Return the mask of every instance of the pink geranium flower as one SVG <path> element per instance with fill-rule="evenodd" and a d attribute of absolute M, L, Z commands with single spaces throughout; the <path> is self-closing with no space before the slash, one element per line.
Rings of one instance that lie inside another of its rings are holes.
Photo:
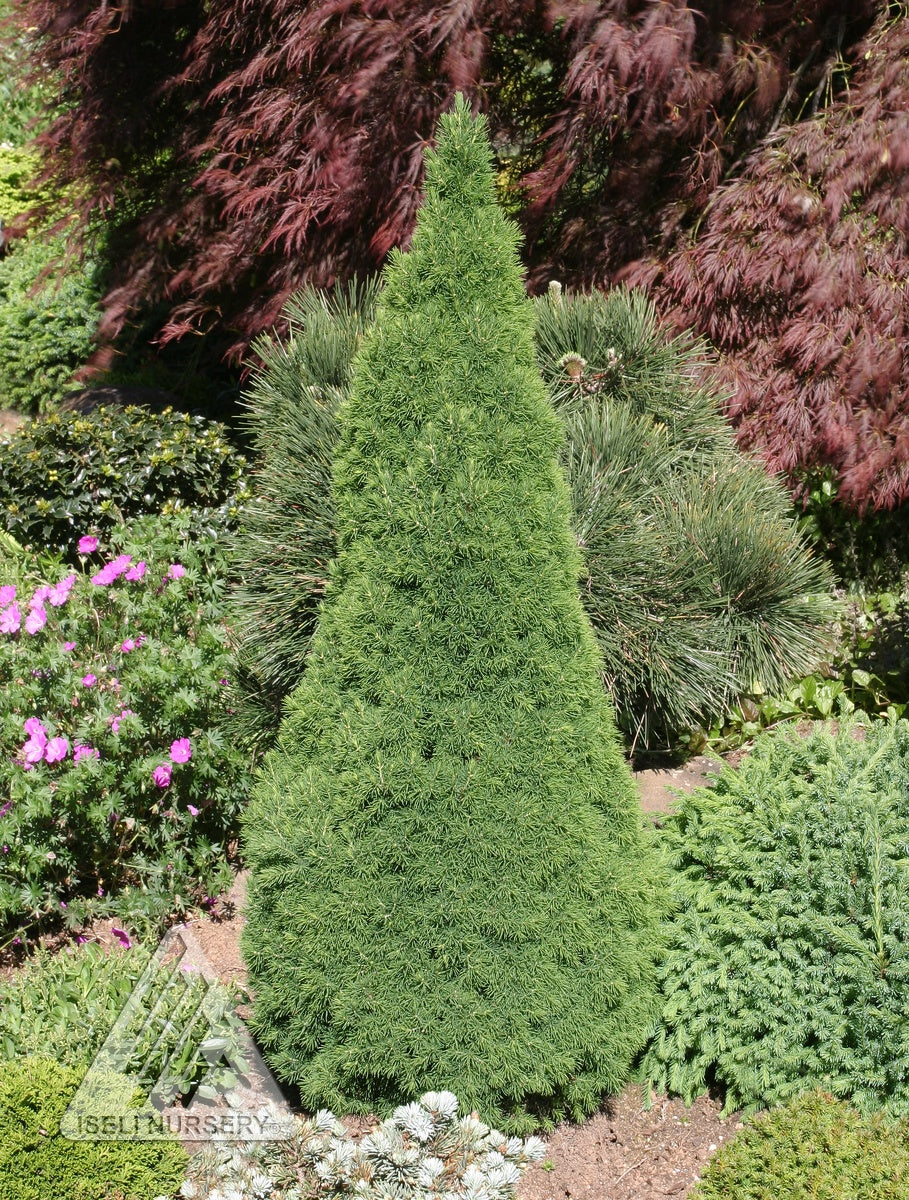
<path fill-rule="evenodd" d="M 26 719 L 23 725 L 24 732 L 31 737 L 43 742 L 47 742 L 47 733 L 41 721 L 36 716 Z"/>
<path fill-rule="evenodd" d="M 142 579 L 147 569 L 147 565 L 145 561 L 140 560 L 137 564 L 129 569 L 126 573 L 125 578 L 129 581 L 137 581 Z"/>
<path fill-rule="evenodd" d="M 47 623 L 47 614 L 45 608 L 33 608 L 29 613 L 25 621 L 25 627 L 27 632 L 32 636 L 36 635 Z"/>
<path fill-rule="evenodd" d="M 185 575 L 185 569 L 180 563 L 175 563 L 170 565 L 167 572 L 167 577 L 173 580 L 179 579 Z"/>
<path fill-rule="evenodd" d="M 88 673 L 82 677 L 81 683 L 85 687 L 91 687 L 97 682 L 97 678 L 93 673 Z"/>
<path fill-rule="evenodd" d="M 191 816 L 195 817 L 199 815 L 199 809 L 195 806 L 191 804 L 187 804 L 187 810 Z"/>
<path fill-rule="evenodd" d="M 171 781 L 172 771 L 172 767 L 170 763 L 166 763 L 155 768 L 152 774 L 153 780 L 156 785 L 161 788 L 167 788 Z"/>
<path fill-rule="evenodd" d="M 51 594 L 51 588 L 47 586 L 40 586 L 34 593 L 29 603 L 30 610 L 43 609 L 45 602 Z"/>
<path fill-rule="evenodd" d="M 171 745 L 170 750 L 170 758 L 173 763 L 185 763 L 191 760 L 192 754 L 191 741 L 187 738 L 183 738 L 174 741 Z"/>
<path fill-rule="evenodd" d="M 126 932 L 122 929 L 115 927 L 111 927 L 111 933 L 119 942 L 123 947 L 127 949 L 131 948 L 132 944 L 131 940 Z"/>
<path fill-rule="evenodd" d="M 51 763 L 62 761 L 68 755 L 69 749 L 69 743 L 67 738 L 63 737 L 54 737 L 48 741 L 46 748 L 44 757 L 46 762 Z"/>
<path fill-rule="evenodd" d="M 123 708 L 120 713 L 108 718 L 108 720 L 114 734 L 118 734 L 121 721 L 129 715 L 135 715 L 134 711 L 128 708 Z"/>
<path fill-rule="evenodd" d="M 23 748 L 23 756 L 25 763 L 33 765 L 41 761 L 44 757 L 47 744 L 46 739 L 39 739 L 32 736 L 25 744 Z"/>
<path fill-rule="evenodd" d="M 64 651 L 69 652 L 73 651 L 76 647 L 76 642 L 64 642 L 63 647 Z"/>
<path fill-rule="evenodd" d="M 50 604 L 55 607 L 59 607 L 66 603 L 77 576 L 73 573 L 50 589 L 48 595 L 48 599 Z"/>
<path fill-rule="evenodd" d="M 16 598 L 16 587 L 12 585 L 5 585 L 0 588 L 0 607 L 4 607 L 12 603 Z"/>
<path fill-rule="evenodd" d="M 136 648 L 136 642 L 132 639 L 125 639 L 120 648 L 122 653 L 128 653 L 132 651 Z"/>
<path fill-rule="evenodd" d="M 84 554 L 93 553 L 99 546 L 98 538 L 90 535 L 87 535 L 80 538 L 77 548 L 79 553 Z"/>
<path fill-rule="evenodd" d="M 100 754 L 99 750 L 88 745 L 77 743 L 74 748 L 73 758 L 77 762 L 85 758 L 99 758 Z"/>
<path fill-rule="evenodd" d="M 13 633 L 19 630 L 21 622 L 21 613 L 17 603 L 13 603 L 0 613 L 0 632 L 5 633 Z"/>
<path fill-rule="evenodd" d="M 105 565 L 92 579 L 91 583 L 101 586 L 110 586 L 118 577 L 126 572 L 132 560 L 130 555 L 123 554 Z"/>

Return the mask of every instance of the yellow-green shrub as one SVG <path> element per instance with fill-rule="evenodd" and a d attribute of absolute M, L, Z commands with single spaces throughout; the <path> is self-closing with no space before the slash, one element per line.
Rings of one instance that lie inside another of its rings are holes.
<path fill-rule="evenodd" d="M 853 1107 L 821 1091 L 804 1094 L 751 1120 L 741 1134 L 722 1148 L 711 1161 L 690 1200 L 904 1200 L 909 1194 L 909 1124 L 889 1125 L 879 1116 L 864 1120 Z"/>
<path fill-rule="evenodd" d="M 0 1076 L 0 1200 L 149 1200 L 172 1193 L 180 1186 L 188 1158 L 179 1144 L 166 1142 L 74 1141 L 64 1139 L 59 1130 L 61 1120 L 81 1081 L 82 1072 L 43 1057 L 5 1064 Z"/>

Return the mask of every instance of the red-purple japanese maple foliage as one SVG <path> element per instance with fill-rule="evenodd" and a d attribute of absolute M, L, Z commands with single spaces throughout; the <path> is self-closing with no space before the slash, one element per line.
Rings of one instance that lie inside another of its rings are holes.
<path fill-rule="evenodd" d="M 772 470 L 792 473 L 807 465 L 829 465 L 838 477 L 840 497 L 859 507 L 889 508 L 909 497 L 909 293 L 906 288 L 909 241 L 909 14 L 892 21 L 883 16 L 855 53 L 858 64 L 846 94 L 814 118 L 795 123 L 768 137 L 729 183 L 714 191 L 697 237 L 677 253 L 636 273 L 678 325 L 704 333 L 721 353 L 721 372 L 732 394 L 730 409 L 741 442 L 759 451 Z"/>
<path fill-rule="evenodd" d="M 530 286 L 556 278 L 573 287 L 605 286 L 622 277 L 651 282 L 680 319 L 714 334 L 736 392 L 733 413 L 776 468 L 821 459 L 844 471 L 844 495 L 885 505 L 909 494 L 909 479 L 884 464 L 909 461 L 897 420 L 873 415 L 900 399 L 892 387 L 898 351 L 856 352 L 848 371 L 832 366 L 830 338 L 800 336 L 782 367 L 776 360 L 809 293 L 818 305 L 827 267 L 812 270 L 808 234 L 821 223 L 779 200 L 792 188 L 788 153 L 810 165 L 811 180 L 840 178 L 848 193 L 838 210 L 824 183 L 822 243 L 814 258 L 834 255 L 861 345 L 897 335 L 877 317 L 895 303 L 881 283 L 871 298 L 846 285 L 864 277 L 867 256 L 906 275 L 900 153 L 892 146 L 882 173 L 876 119 L 868 107 L 881 92 L 887 112 L 908 98 L 899 58 L 887 39 L 905 44 L 906 18 L 883 0 L 701 0 L 137 0 L 13 0 L 20 16 L 40 36 L 44 65 L 60 74 L 62 109 L 43 137 L 49 173 L 58 183 L 87 182 L 83 210 L 113 209 L 118 232 L 101 336 L 110 340 L 141 311 L 157 307 L 164 340 L 213 327 L 228 333 L 234 355 L 279 318 L 282 303 L 295 288 L 376 270 L 393 246 L 407 244 L 420 197 L 423 147 L 459 89 L 489 114 L 504 201 L 524 225 Z M 733 305 L 698 260 L 728 239 L 743 302 Z M 808 261 L 779 277 L 771 302 L 745 300 L 751 278 L 804 248 Z M 848 208 L 866 184 L 878 198 L 861 202 L 880 222 L 874 251 Z M 759 415 L 776 404 L 777 386 L 787 417 Z M 740 207 L 747 204 L 750 241 L 741 229 Z M 863 362 L 875 378 L 857 382 Z M 854 447 L 840 447 L 848 424 Z M 884 250 L 886 220 L 895 232 Z"/>

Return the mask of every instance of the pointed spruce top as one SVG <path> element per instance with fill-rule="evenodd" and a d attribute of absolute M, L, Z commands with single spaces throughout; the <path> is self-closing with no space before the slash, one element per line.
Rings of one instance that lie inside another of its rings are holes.
<path fill-rule="evenodd" d="M 463 95 L 458 93 L 453 108 L 440 119 L 436 149 L 428 148 L 425 159 L 425 206 L 441 203 L 449 203 L 461 207 L 478 207 L 496 204 L 494 171 L 486 116 L 472 113 Z"/>
<path fill-rule="evenodd" d="M 493 157 L 488 138 L 488 124 L 484 115 L 473 115 L 465 99 L 459 93 L 451 110 L 440 118 L 436 149 L 427 148 L 423 203 L 419 211 L 409 252 L 393 252 L 386 268 L 384 302 L 390 310 L 419 307 L 434 295 L 451 300 L 494 300 L 495 306 L 527 303 L 518 251 L 520 231 L 505 215 L 497 203 Z"/>
<path fill-rule="evenodd" d="M 570 504 L 558 457 L 564 432 L 548 401 L 535 355 L 533 306 L 527 297 L 517 249 L 521 233 L 496 202 L 494 172 L 485 118 L 473 116 L 461 97 L 440 123 L 437 148 L 428 154 L 425 196 L 410 249 L 391 256 L 375 320 L 354 363 L 350 396 L 340 413 L 341 437 L 333 469 L 342 568 L 353 565 L 342 553 L 356 541 L 368 558 L 371 546 L 382 544 L 383 571 L 397 580 L 414 580 L 419 559 L 433 579 L 450 561 L 492 563 L 513 552 L 518 571 L 543 548 L 560 561 L 555 574 L 577 579 L 580 564 L 570 526 Z M 489 605 L 484 584 L 475 581 L 480 604 Z"/>

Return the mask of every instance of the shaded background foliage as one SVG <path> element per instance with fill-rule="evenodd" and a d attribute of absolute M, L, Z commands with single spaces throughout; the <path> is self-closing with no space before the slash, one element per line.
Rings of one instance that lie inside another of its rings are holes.
<path fill-rule="evenodd" d="M 814 0 L 767 4 L 662 0 L 268 0 L 123 0 L 13 0 L 19 15 L 41 38 L 40 71 L 58 77 L 63 108 L 41 139 L 56 183 L 84 181 L 83 216 L 102 208 L 112 217 L 110 282 L 100 334 L 107 343 L 135 327 L 166 342 L 206 330 L 217 350 L 239 358 L 257 334 L 280 320 L 283 302 L 299 287 L 372 274 L 393 245 L 407 245 L 422 185 L 421 156 L 438 116 L 462 89 L 489 115 L 502 199 L 523 224 L 531 285 L 538 288 L 553 276 L 576 288 L 626 281 L 650 286 L 677 320 L 711 336 L 723 353 L 742 445 L 757 445 L 776 471 L 828 465 L 848 504 L 890 507 L 909 495 L 909 438 L 905 426 L 905 295 L 893 282 L 905 274 L 905 146 L 907 10 L 903 2 Z M 842 287 L 846 310 L 831 320 Z"/>
<path fill-rule="evenodd" d="M 32 40 L 18 24 L 10 20 L 14 0 L 0 0 L 0 145 L 5 146 L 18 146 L 52 97 L 49 81 L 43 79 L 28 86 L 23 86 L 22 76 L 33 50 Z"/>

